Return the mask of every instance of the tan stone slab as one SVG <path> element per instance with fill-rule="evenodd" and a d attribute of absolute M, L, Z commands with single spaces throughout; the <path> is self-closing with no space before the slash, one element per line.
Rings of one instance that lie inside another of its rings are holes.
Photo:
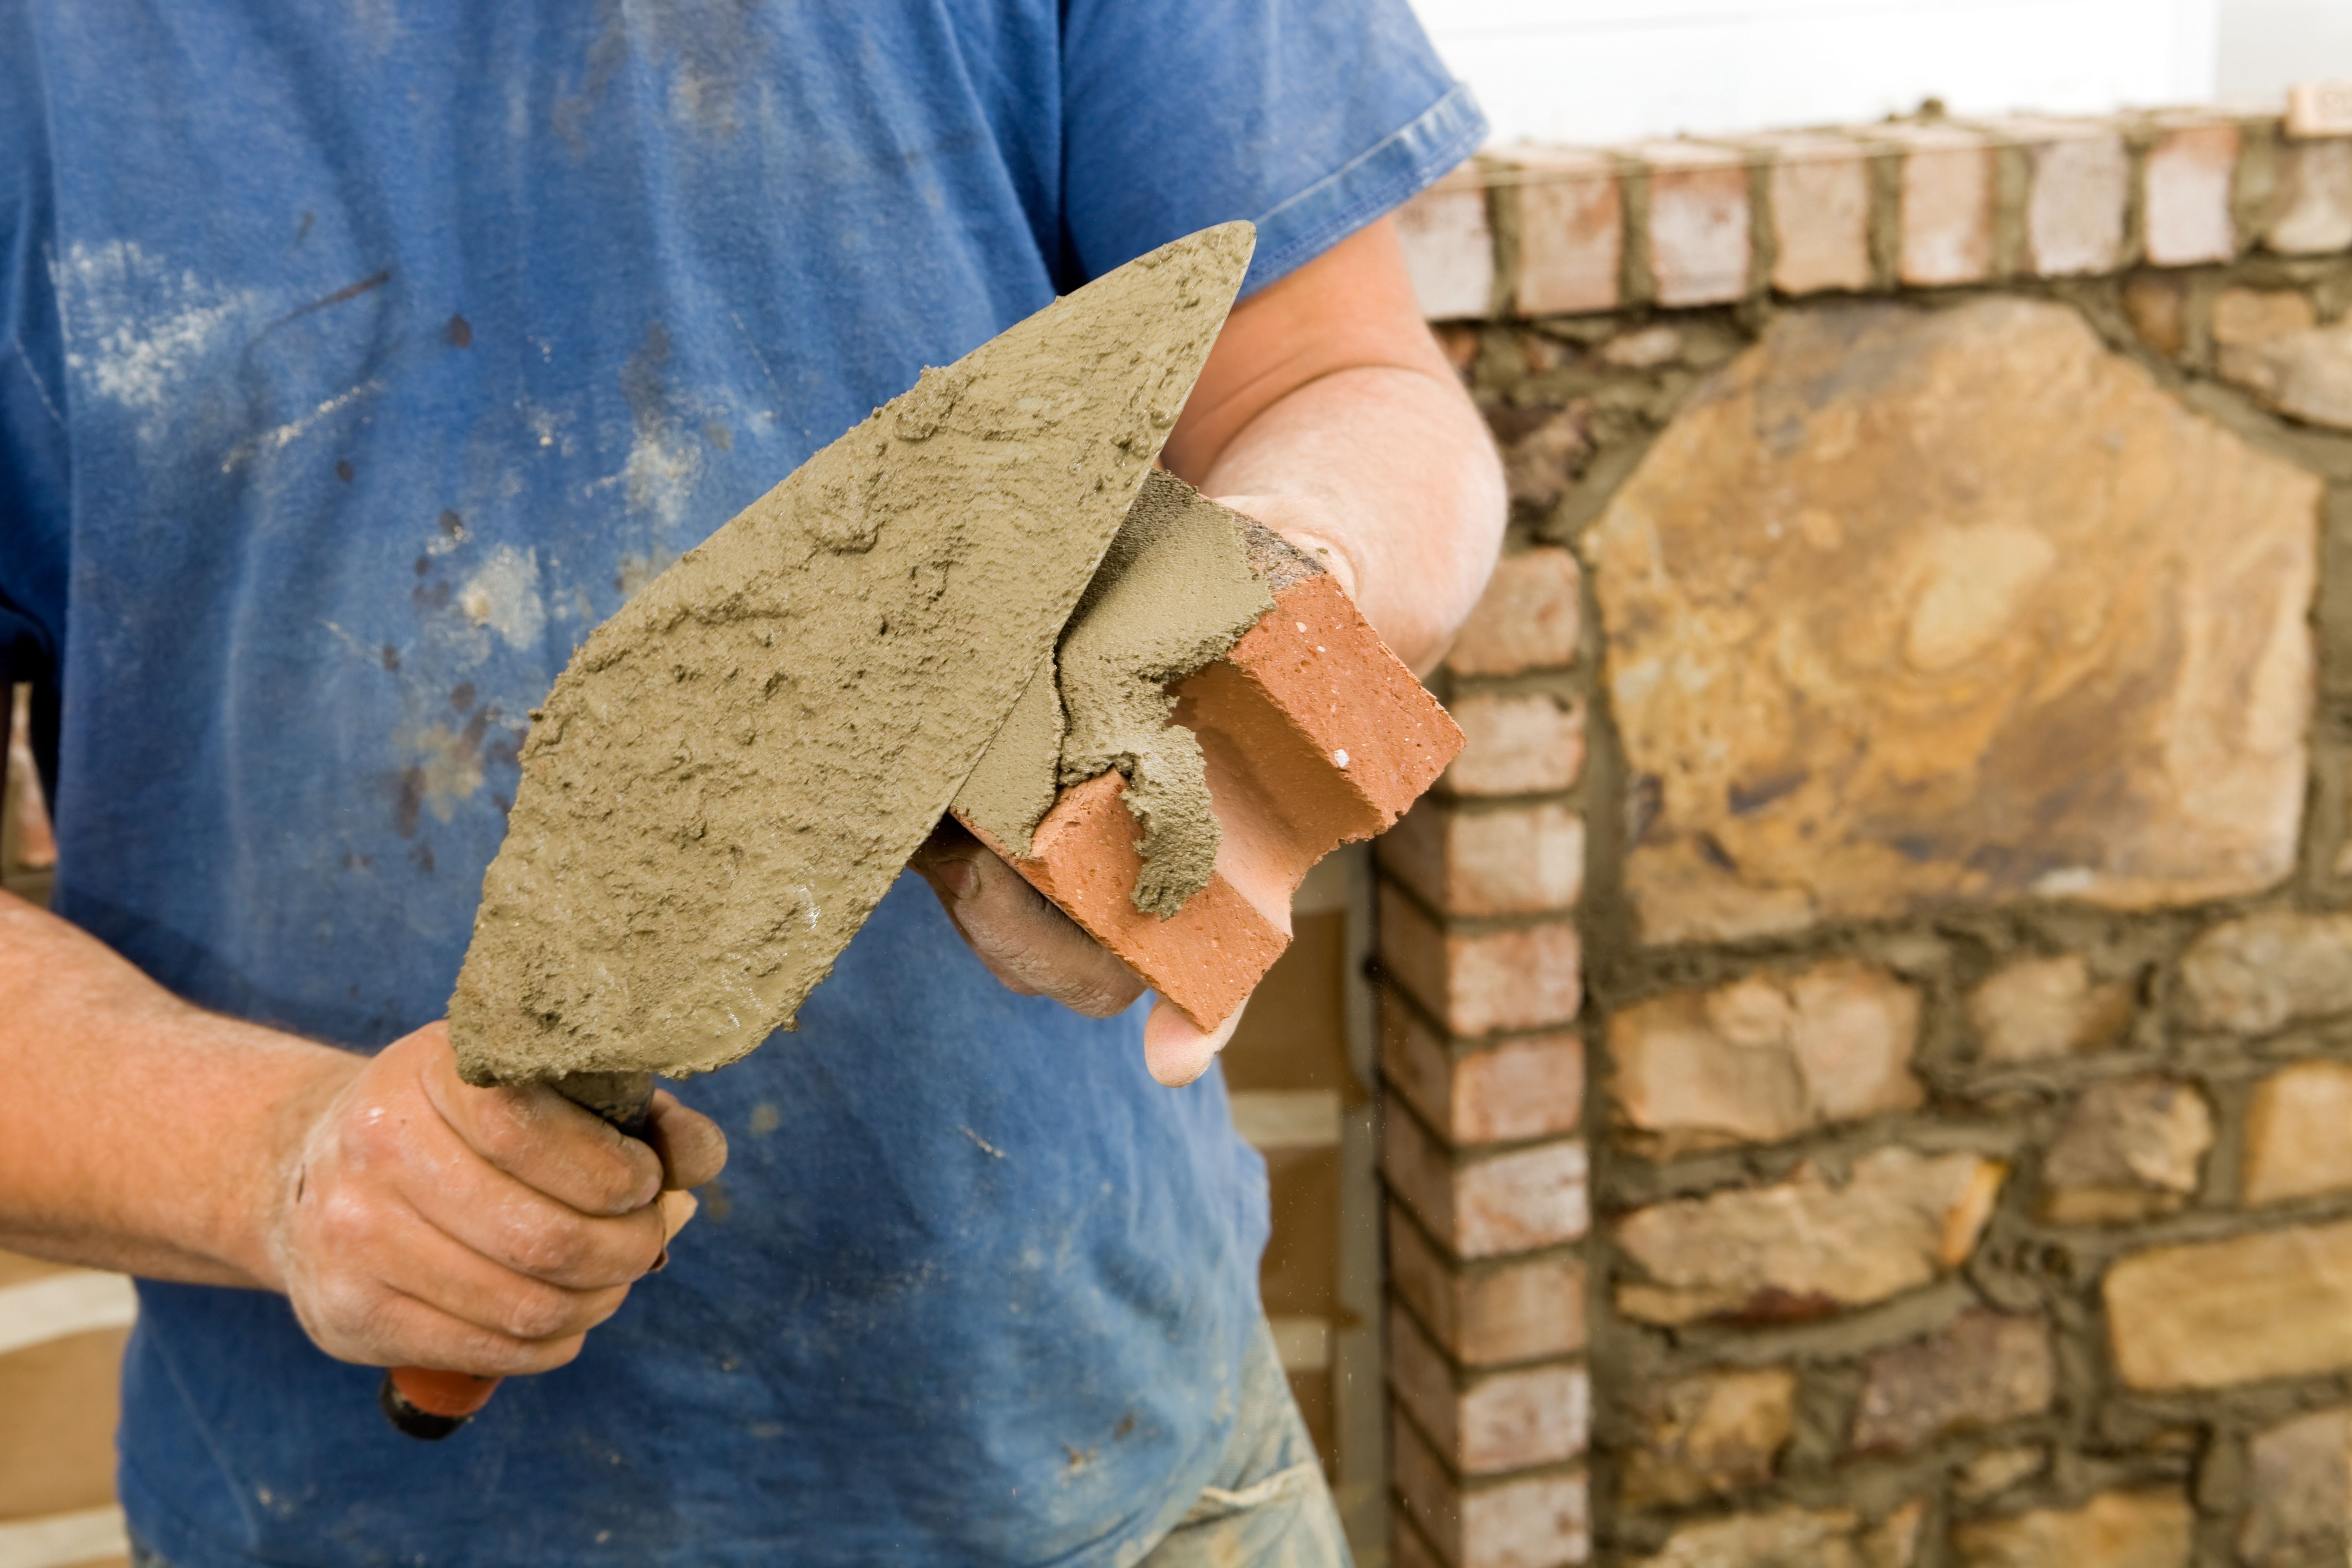
<path fill-rule="evenodd" d="M 2055 1385 L 2055 1356 L 2046 1319 L 1972 1309 L 1925 1340 L 1880 1352 L 1868 1358 L 1849 1446 L 1853 1452 L 1904 1452 L 1950 1431 L 1992 1426 L 2049 1408 Z"/>
<path fill-rule="evenodd" d="M 2352 1368 L 2352 1221 L 2261 1232 L 2213 1242 L 2157 1247 L 2127 1258 L 2110 1268 L 2103 1286 L 2112 1349 L 2119 1373 L 2126 1384 L 2140 1391 L 2208 1388 Z"/>
<path fill-rule="evenodd" d="M 2346 1558 L 2348 1526 L 2352 1526 L 2352 1407 L 2338 1406 L 2301 1415 L 2256 1435 L 2248 1445 L 2250 1506 L 2239 1532 L 2239 1556 L 2253 1568 L 2287 1568 L 2299 1563 Z"/>
<path fill-rule="evenodd" d="M 2137 1007 L 2133 986 L 2120 982 L 2094 983 L 2083 954 L 2066 954 L 2015 960 L 1987 978 L 1969 995 L 1966 1008 L 1980 1045 L 1979 1058 L 1989 1063 L 2015 1064 L 2097 1051 L 2114 1045 L 2129 1026 Z"/>
<path fill-rule="evenodd" d="M 1835 959 L 1792 975 L 1752 974 L 1708 992 L 1671 994 L 1619 1012 L 1608 1026 L 1613 1110 L 1654 1152 L 1667 1154 L 1742 1142 L 1777 1142 L 1816 1128 L 1917 1106 L 1925 1097 L 1908 1065 L 1918 1031 L 1919 994 L 1882 968 Z"/>
<path fill-rule="evenodd" d="M 2263 240 L 2268 249 L 2290 255 L 2326 254 L 2352 247 L 2352 139 L 2339 138 L 2289 142 L 2281 147 L 2275 205 Z"/>
<path fill-rule="evenodd" d="M 2213 1121 L 2203 1097 L 2189 1086 L 2161 1078 L 2142 1078 L 2095 1084 L 2080 1094 L 2043 1161 L 2041 1217 L 2053 1224 L 2109 1224 L 2141 1220 L 2179 1208 L 2196 1189 L 2201 1158 L 2213 1141 Z"/>
<path fill-rule="evenodd" d="M 1952 1534 L 1959 1563 L 1966 1568 L 2187 1568 L 2191 1560 L 2195 1516 L 2188 1501 L 2175 1491 L 2103 1492 L 2081 1509 L 2040 1510 L 1960 1524 Z"/>
<path fill-rule="evenodd" d="M 1719 1371 L 1640 1388 L 1636 1411 L 1641 1441 L 1621 1450 L 1620 1500 L 1627 1508 L 1683 1507 L 1769 1482 L 1792 1432 L 1797 1376 L 1787 1368 Z"/>
<path fill-rule="evenodd" d="M 2261 289 L 2234 286 L 2222 289 L 2213 301 L 2210 331 L 2215 344 L 2221 349 L 2253 348 L 2316 325 L 2316 310 L 2311 298 L 2295 289 Z"/>
<path fill-rule="evenodd" d="M 1906 1568 L 1914 1561 L 1926 1504 L 1914 1500 L 1874 1526 L 1852 1509 L 1809 1510 L 1791 1506 L 1763 1512 L 1739 1514 L 1687 1525 L 1675 1531 L 1660 1553 L 1633 1560 L 1633 1568 Z"/>
<path fill-rule="evenodd" d="M 2184 408 L 2063 305 L 1990 297 L 1931 313 L 1870 302 L 1793 310 L 1695 395 L 1620 489 L 1584 546 L 1601 610 L 1615 713 L 1639 799 L 1655 799 L 1626 863 L 1626 888 L 1646 942 L 1712 941 L 1801 931 L 1824 919 L 1895 917 L 1956 904 L 2068 898 L 2126 910 L 2185 904 L 2264 889 L 2293 869 L 2304 799 L 2320 480 Z"/>
<path fill-rule="evenodd" d="M 2241 1199 L 2254 1205 L 2352 1188 L 2352 1064 L 2311 1060 L 2288 1067 L 2262 1080 L 2251 1095 L 2244 1120 Z"/>
<path fill-rule="evenodd" d="M 2221 923 L 2200 934 L 2181 956 L 2180 974 L 2188 1020 L 2195 1025 L 2248 1034 L 2268 1033 L 2290 1023 L 2352 1011 L 2352 914 L 2309 915 L 2278 909 Z"/>
<path fill-rule="evenodd" d="M 1929 1282 L 1957 1268 L 1972 1252 L 2007 1173 L 1998 1163 L 1968 1152 L 1928 1156 L 1897 1146 L 1879 1149 L 1855 1161 L 1847 1179 L 1835 1182 L 1809 1162 L 1783 1183 L 1666 1202 L 1636 1211 L 1618 1226 L 1618 1244 L 1649 1277 L 1617 1287 L 1619 1311 L 1643 1321 L 1675 1325 L 1710 1318 L 1802 1319 L 1874 1302 Z"/>
<path fill-rule="evenodd" d="M 2352 319 L 2329 326 L 2284 333 L 2250 347 L 2223 346 L 2217 354 L 2217 370 L 2224 379 L 2245 388 L 2264 406 L 2306 423 L 2339 429 L 2352 429 Z"/>

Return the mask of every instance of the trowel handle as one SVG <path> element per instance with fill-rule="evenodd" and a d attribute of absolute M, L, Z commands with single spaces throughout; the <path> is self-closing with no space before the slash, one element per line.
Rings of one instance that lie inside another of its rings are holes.
<path fill-rule="evenodd" d="M 430 1441 L 446 1437 L 459 1429 L 486 1405 L 503 1378 L 415 1367 L 393 1367 L 386 1372 L 379 1388 L 379 1405 L 394 1428 L 412 1437 Z M 649 1125 L 653 1081 L 650 1073 L 593 1073 L 571 1075 L 552 1080 L 551 1087 L 568 1099 L 598 1115 L 625 1135 L 643 1140 Z"/>

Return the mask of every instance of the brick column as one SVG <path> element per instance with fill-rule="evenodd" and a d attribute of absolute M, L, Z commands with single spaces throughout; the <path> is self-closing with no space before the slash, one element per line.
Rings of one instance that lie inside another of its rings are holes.
<path fill-rule="evenodd" d="M 1391 1195 L 1389 1359 L 1397 1563 L 1468 1568 L 1545 1568 L 1585 1560 L 1590 1538 L 1584 1465 L 1589 1412 L 1581 1243 L 1588 1223 L 1579 942 L 1573 915 L 1582 884 L 1584 837 L 1579 795 L 1585 696 L 1576 667 L 1580 577 L 1569 552 L 1546 547 L 1507 557 L 1448 665 L 1451 706 L 1470 741 L 1444 783 L 1380 843 L 1382 1074 L 1387 1081 L 1382 1166 Z"/>

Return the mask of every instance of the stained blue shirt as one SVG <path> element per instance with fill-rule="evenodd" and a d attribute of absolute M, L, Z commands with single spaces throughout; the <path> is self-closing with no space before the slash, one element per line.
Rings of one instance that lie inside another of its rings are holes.
<path fill-rule="evenodd" d="M 660 569 L 874 406 L 1079 283 L 1185 231 L 1242 216 L 1260 226 L 1251 288 L 1282 275 L 1423 185 L 1474 148 L 1484 125 L 1398 0 L 675 0 L 501 5 L 0 0 L 0 661 L 45 690 L 39 746 L 58 811 L 57 909 L 191 1001 L 359 1050 L 375 1048 L 442 1013 L 512 793 L 526 715 L 585 634 Z M 697 1224 L 570 1369 L 509 1384 L 472 1428 L 437 1447 L 393 1435 L 373 1406 L 376 1373 L 325 1358 L 272 1295 L 147 1283 L 126 1369 L 121 1490 L 135 1531 L 179 1565 L 1127 1563 L 1188 1507 L 1227 1437 L 1265 1226 L 1263 1168 L 1234 1137 L 1217 1081 L 1168 1092 L 1143 1073 L 1138 1016 L 1093 1023 L 995 986 L 918 885 L 901 880 L 786 1037 L 683 1093 L 728 1128 L 735 1153 Z"/>

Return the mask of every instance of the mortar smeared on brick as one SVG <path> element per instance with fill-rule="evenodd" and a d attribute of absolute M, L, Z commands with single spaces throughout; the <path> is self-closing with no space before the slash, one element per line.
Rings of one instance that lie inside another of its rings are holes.
<path fill-rule="evenodd" d="M 534 717 L 507 839 L 487 874 L 471 950 L 449 1007 L 453 1037 L 469 1081 L 520 1081 L 589 1071 L 705 1071 L 739 1058 L 791 1019 L 940 816 L 1042 665 L 1126 515 L 1214 341 L 1252 253 L 1252 227 L 1235 222 L 1168 245 L 1040 311 L 876 412 L 674 565 L 586 640 Z"/>

